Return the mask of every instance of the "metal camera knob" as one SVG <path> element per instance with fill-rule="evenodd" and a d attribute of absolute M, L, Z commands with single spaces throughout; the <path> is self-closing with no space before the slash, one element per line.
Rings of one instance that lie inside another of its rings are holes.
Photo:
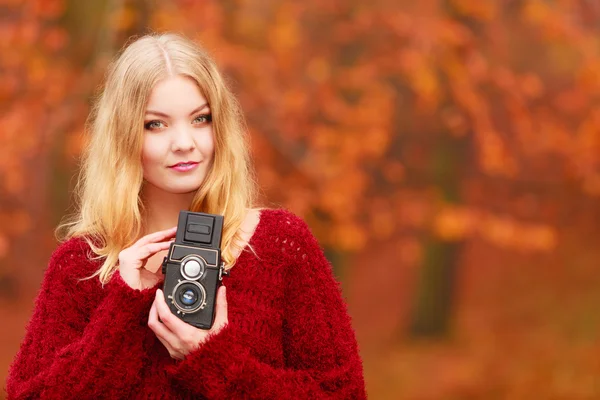
<path fill-rule="evenodd" d="M 201 257 L 194 255 L 189 255 L 182 260 L 181 265 L 181 273 L 186 279 L 191 280 L 198 280 L 203 276 L 206 269 L 206 263 Z"/>
<path fill-rule="evenodd" d="M 219 281 L 222 281 L 223 277 L 229 276 L 229 271 L 225 269 L 225 265 L 224 262 L 221 262 L 219 269 L 219 275 L 218 277 Z"/>

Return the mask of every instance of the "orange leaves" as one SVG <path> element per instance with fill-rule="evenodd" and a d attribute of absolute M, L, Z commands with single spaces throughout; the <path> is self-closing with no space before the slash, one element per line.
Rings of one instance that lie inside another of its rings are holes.
<path fill-rule="evenodd" d="M 327 60 L 322 57 L 315 57 L 308 63 L 307 70 L 307 74 L 314 82 L 321 83 L 329 79 L 331 71 L 330 70 L 330 66 Z"/>
<path fill-rule="evenodd" d="M 426 110 L 434 109 L 437 105 L 440 97 L 438 81 L 434 70 L 424 65 L 415 70 L 411 77 L 411 84 L 415 92 L 418 96 L 418 102 L 417 107 Z"/>
<path fill-rule="evenodd" d="M 392 139 L 390 132 L 387 130 L 376 127 L 362 131 L 362 136 L 363 140 L 359 143 L 352 143 L 352 146 L 361 149 L 360 153 L 367 159 L 371 158 L 376 159 L 383 157 L 389 146 Z"/>
<path fill-rule="evenodd" d="M 480 232 L 484 237 L 493 243 L 502 247 L 514 248 L 519 250 L 528 251 L 549 251 L 555 249 L 558 239 L 557 232 L 551 227 L 544 225 L 527 224 L 519 223 L 511 219 L 488 217 L 482 225 Z"/>
<path fill-rule="evenodd" d="M 67 45 L 69 41 L 68 33 L 64 28 L 58 27 L 50 27 L 46 32 L 43 39 L 43 43 L 48 50 L 52 52 L 56 52 L 63 49 Z"/>
<path fill-rule="evenodd" d="M 524 251 L 551 251 L 557 246 L 558 235 L 555 229 L 547 225 L 520 222 L 509 216 L 498 216 L 488 212 L 463 207 L 447 206 L 440 210 L 434 219 L 433 228 L 435 233 L 444 240 L 453 241 L 462 240 L 476 236 L 480 237 L 500 247 Z"/>
<path fill-rule="evenodd" d="M 589 195 L 597 197 L 600 197 L 600 173 L 594 173 L 589 175 L 584 178 L 583 185 L 583 191 Z"/>
<path fill-rule="evenodd" d="M 34 45 L 39 39 L 42 32 L 42 28 L 39 21 L 31 20 L 26 20 L 21 23 L 17 29 L 16 34 L 14 38 L 15 42 L 14 44 L 21 46 L 29 47 Z"/>
<path fill-rule="evenodd" d="M 594 93 L 598 93 L 600 90 L 600 55 L 596 54 L 594 59 L 586 62 L 583 66 L 577 73 L 576 79 L 580 90 L 589 92 Z M 598 42 L 595 46 L 599 46 Z"/>
<path fill-rule="evenodd" d="M 496 2 L 488 1 L 457 0 L 451 0 L 449 3 L 459 14 L 479 20 L 485 21 L 489 21 L 496 17 L 498 10 L 495 8 L 499 7 Z"/>
<path fill-rule="evenodd" d="M 2 234 L 0 234 L 0 260 L 8 255 L 9 247 L 9 242 L 7 237 Z"/>
<path fill-rule="evenodd" d="M 430 224 L 431 219 L 434 212 L 434 201 L 432 193 L 413 191 L 401 191 L 395 200 L 394 198 L 396 220 L 405 230 L 412 231 L 422 231 L 428 229 Z"/>
<path fill-rule="evenodd" d="M 10 244 L 10 239 L 24 234 L 32 228 L 32 221 L 30 215 L 22 209 L 14 210 L 9 210 L 5 209 L 0 212 L 0 227 L 2 228 L 0 231 L 0 259 L 2 259 L 9 254 Z M 11 185 L 7 183 L 5 187 Z"/>
<path fill-rule="evenodd" d="M 546 2 L 539 0 L 529 0 L 524 3 L 523 12 L 523 16 L 532 22 L 536 23 L 540 23 L 549 18 L 552 13 L 552 9 Z"/>
<path fill-rule="evenodd" d="M 130 7 L 119 7 L 115 9 L 112 13 L 109 18 L 109 23 L 112 28 L 118 31 L 125 31 L 131 29 L 138 21 L 139 16 L 137 10 L 132 6 Z"/>
<path fill-rule="evenodd" d="M 389 183 L 393 185 L 399 184 L 406 176 L 406 171 L 404 166 L 398 161 L 393 160 L 386 163 L 382 166 L 382 171 L 384 176 Z"/>
<path fill-rule="evenodd" d="M 17 236 L 22 234 L 28 231 L 32 226 L 32 221 L 30 215 L 26 211 L 22 210 L 13 210 L 11 211 L 6 211 L 0 212 L 0 224 L 3 228 L 3 233 L 12 236 Z"/>
<path fill-rule="evenodd" d="M 572 145 L 572 151 L 576 157 L 573 157 L 573 162 L 575 173 L 581 177 L 583 181 L 583 188 L 586 193 L 596 196 L 600 196 L 600 110 L 594 110 L 586 119 L 582 121 L 577 132 L 577 135 Z"/>
<path fill-rule="evenodd" d="M 34 0 L 29 2 L 30 9 L 33 15 L 38 16 L 44 19 L 56 19 L 60 17 L 65 12 L 66 4 L 66 0 Z"/>
<path fill-rule="evenodd" d="M 467 27 L 450 19 L 441 19 L 434 28 L 440 45 L 451 47 L 464 47 L 472 43 L 473 36 Z"/>
<path fill-rule="evenodd" d="M 44 57 L 36 56 L 32 56 L 28 61 L 26 73 L 28 78 L 28 84 L 34 87 L 40 85 L 45 82 L 48 74 L 47 61 Z"/>
<path fill-rule="evenodd" d="M 371 239 L 377 241 L 382 241 L 388 239 L 398 232 L 401 224 L 398 221 L 391 203 L 388 199 L 381 198 L 373 199 L 372 206 L 368 214 L 369 218 L 368 225 Z"/>
<path fill-rule="evenodd" d="M 479 131 L 477 134 L 477 144 L 479 152 L 479 162 L 483 170 L 491 175 L 510 176 L 514 176 L 517 172 L 517 166 L 515 160 L 510 154 L 505 144 L 495 132 L 489 131 Z"/>
<path fill-rule="evenodd" d="M 542 96 L 544 92 L 544 84 L 538 76 L 532 73 L 528 73 L 521 77 L 520 76 L 519 85 L 521 91 L 525 96 L 529 98 L 536 99 Z"/>
<path fill-rule="evenodd" d="M 464 240 L 466 237 L 471 235 L 474 231 L 475 219 L 473 212 L 467 209 L 456 207 L 447 207 L 440 212 L 436 217 L 434 221 L 434 230 L 439 237 L 447 241 L 451 241 Z"/>
<path fill-rule="evenodd" d="M 301 113 L 309 107 L 311 99 L 309 98 L 309 94 L 305 91 L 298 88 L 292 88 L 282 93 L 282 108 L 291 113 L 296 115 Z"/>
<path fill-rule="evenodd" d="M 61 163 L 49 155 L 57 144 L 61 143 L 60 136 L 75 119 L 80 123 L 85 116 L 80 114 L 79 105 L 87 101 L 87 96 L 80 96 L 89 89 L 77 82 L 82 67 L 76 64 L 81 60 L 68 59 L 71 38 L 65 18 L 66 2 L 62 0 L 33 0 L 25 2 L 3 2 L 2 10 L 7 16 L 0 24 L 0 70 L 2 77 L 0 85 L 0 101 L 3 106 L 0 120 L 2 145 L 0 149 L 0 210 L 4 210 L 0 215 L 0 258 L 8 253 L 9 241 L 16 241 L 31 228 L 32 219 L 42 219 L 48 207 L 48 201 L 45 182 L 46 172 L 53 170 L 52 162 Z M 40 230 L 34 234 L 40 237 L 48 233 Z M 62 155 L 59 149 L 55 154 Z"/>
<path fill-rule="evenodd" d="M 334 225 L 329 233 L 329 238 L 328 242 L 343 251 L 354 252 L 362 249 L 367 242 L 368 237 L 364 229 L 355 222 L 350 221 Z"/>
<path fill-rule="evenodd" d="M 320 190 L 318 202 L 323 209 L 332 215 L 335 220 L 351 219 L 356 217 L 360 211 L 361 203 L 365 190 L 369 182 L 369 178 L 365 173 L 358 169 L 346 169 L 338 168 L 335 171 L 332 167 L 328 174 L 326 173 L 322 175 L 328 184 Z"/>
<path fill-rule="evenodd" d="M 540 28 L 546 39 L 556 41 L 565 40 L 576 40 L 580 39 L 580 31 L 577 25 L 573 23 L 573 18 L 569 18 L 569 14 L 572 14 L 574 10 L 570 8 L 568 4 L 561 7 L 554 6 L 550 3 L 540 0 L 529 0 L 525 2 L 522 13 L 525 20 Z"/>
<path fill-rule="evenodd" d="M 64 149 L 64 157 L 71 159 L 76 159 L 82 152 L 87 140 L 86 141 L 87 136 L 84 136 L 83 132 L 76 130 L 71 132 L 66 135 L 66 143 Z"/>
<path fill-rule="evenodd" d="M 8 102 L 8 99 L 14 96 L 19 86 L 19 80 L 14 72 L 13 74 L 5 74 L 0 81 L 0 103 Z"/>
<path fill-rule="evenodd" d="M 13 196 L 19 196 L 24 194 L 25 186 L 25 177 L 22 171 L 18 170 L 19 166 L 14 166 L 17 168 L 2 171 L 3 183 L 2 188 L 4 192 L 8 195 Z"/>
<path fill-rule="evenodd" d="M 176 12 L 176 10 L 171 7 L 168 9 L 154 11 L 150 17 L 149 25 L 157 31 L 167 31 L 175 29 L 177 26 L 181 26 L 185 16 L 181 13 Z M 135 17 L 117 14 L 113 16 L 113 23 L 119 24 L 125 26 L 129 26 Z"/>
<path fill-rule="evenodd" d="M 442 122 L 448 130 L 450 134 L 456 137 L 461 137 L 467 134 L 468 130 L 468 122 L 464 115 L 454 108 L 449 108 L 442 111 L 440 115 Z"/>
<path fill-rule="evenodd" d="M 332 127 L 325 125 L 316 125 L 312 130 L 312 131 L 308 138 L 308 143 L 310 144 L 311 148 L 318 152 L 322 152 L 329 151 L 337 147 L 340 134 L 342 133 Z"/>
<path fill-rule="evenodd" d="M 418 103 L 417 107 L 426 110 L 432 110 L 436 108 L 440 97 L 440 89 L 435 69 L 432 68 L 431 61 L 422 53 L 413 49 L 406 49 L 400 53 L 399 61 L 405 75 L 408 83 L 417 96 Z"/>
<path fill-rule="evenodd" d="M 297 12 L 298 4 L 296 3 L 284 3 L 279 6 L 279 9 L 276 15 L 276 20 L 268 39 L 273 50 L 277 52 L 287 52 L 297 47 L 301 40 L 301 30 L 299 24 Z"/>

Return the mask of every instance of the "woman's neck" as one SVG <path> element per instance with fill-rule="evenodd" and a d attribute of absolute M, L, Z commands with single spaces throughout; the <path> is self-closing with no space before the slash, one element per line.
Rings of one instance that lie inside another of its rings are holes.
<path fill-rule="evenodd" d="M 177 194 L 169 193 L 147 183 L 142 190 L 142 198 L 145 206 L 144 223 L 144 231 L 142 236 L 158 231 L 165 230 L 177 225 L 180 210 L 188 210 L 196 192 Z"/>

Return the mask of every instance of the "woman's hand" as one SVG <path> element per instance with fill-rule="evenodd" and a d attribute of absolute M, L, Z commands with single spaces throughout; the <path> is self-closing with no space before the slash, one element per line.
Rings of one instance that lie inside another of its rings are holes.
<path fill-rule="evenodd" d="M 119 271 L 122 278 L 131 288 L 142 290 L 156 285 L 161 280 L 161 274 L 151 272 L 144 268 L 149 258 L 160 251 L 167 250 L 172 242 L 171 238 L 175 237 L 177 226 L 169 229 L 152 233 L 141 238 L 130 247 L 123 250 L 119 253 Z"/>
<path fill-rule="evenodd" d="M 159 288 L 156 293 L 156 297 L 150 310 L 148 324 L 158 338 L 168 351 L 172 358 L 182 360 L 192 351 L 202 346 L 210 336 L 218 333 L 228 324 L 228 317 L 226 291 L 225 286 L 221 286 L 217 291 L 215 318 L 212 328 L 208 330 L 199 329 L 181 320 L 177 316 L 173 315 L 165 301 L 163 293 Z"/>

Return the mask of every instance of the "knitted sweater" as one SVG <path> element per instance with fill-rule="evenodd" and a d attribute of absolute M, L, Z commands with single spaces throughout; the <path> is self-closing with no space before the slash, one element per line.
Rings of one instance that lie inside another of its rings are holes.
<path fill-rule="evenodd" d="M 303 220 L 285 210 L 264 210 L 250 243 L 256 254 L 246 249 L 223 282 L 227 288 L 229 324 L 181 361 L 173 360 L 147 324 L 149 311 L 158 285 L 141 291 L 130 288 L 116 272 L 103 289 L 98 279 L 78 280 L 95 272 L 101 262 L 88 259 L 91 252 L 86 242 L 77 237 L 61 244 L 52 255 L 21 347 L 10 369 L 6 387 L 8 399 L 172 399 L 176 398 L 243 399 L 366 399 L 361 361 L 350 319 L 330 267 L 319 245 Z"/>

